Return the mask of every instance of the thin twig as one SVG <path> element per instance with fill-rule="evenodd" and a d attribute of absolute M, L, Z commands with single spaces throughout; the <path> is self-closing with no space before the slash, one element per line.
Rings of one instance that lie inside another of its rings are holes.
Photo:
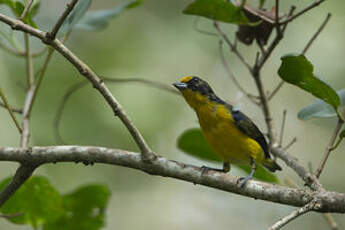
<path fill-rule="evenodd" d="M 318 168 L 315 173 L 315 175 L 318 179 L 319 178 L 324 168 L 328 158 L 331 152 L 332 148 L 333 147 L 337 137 L 344 123 L 345 122 L 341 119 L 338 119 L 338 122 L 327 146 L 324 153 L 323 158 L 320 163 Z"/>
<path fill-rule="evenodd" d="M 242 55 L 237 49 L 237 48 L 230 40 L 225 33 L 224 33 L 220 27 L 218 22 L 216 21 L 214 21 L 214 26 L 218 32 L 224 40 L 228 45 L 233 53 L 235 53 L 235 54 L 245 66 L 251 73 L 252 69 L 251 66 L 249 64 Z"/>
<path fill-rule="evenodd" d="M 42 68 L 39 72 L 39 76 L 36 85 L 34 86 L 33 93 L 31 100 L 28 102 L 30 103 L 28 106 L 28 116 L 30 116 L 31 112 L 32 109 L 37 95 L 37 93 L 41 85 L 42 81 L 44 77 L 49 63 L 54 52 L 54 49 L 50 48 L 46 57 Z"/>
<path fill-rule="evenodd" d="M 260 50 L 262 55 L 265 55 L 266 51 L 266 50 L 264 46 L 260 40 L 259 41 L 258 39 L 257 44 Z"/>
<path fill-rule="evenodd" d="M 302 52 L 303 56 L 308 50 L 312 44 L 322 31 L 324 29 L 328 22 L 331 17 L 331 13 L 328 13 L 325 19 L 321 25 L 316 32 L 309 41 L 303 50 Z"/>
<path fill-rule="evenodd" d="M 87 164 L 96 163 L 121 166 L 134 169 L 145 172 L 152 175 L 175 178 L 175 179 L 203 185 L 225 191 L 262 200 L 268 200 L 273 202 L 292 206 L 301 207 L 309 203 L 316 198 L 321 207 L 316 207 L 314 211 L 319 212 L 330 212 L 345 213 L 345 193 L 323 190 L 313 192 L 308 189 L 298 189 L 280 185 L 254 180 L 249 180 L 244 187 L 237 186 L 239 177 L 211 170 L 201 176 L 202 168 L 177 161 L 169 160 L 163 157 L 157 156 L 150 165 L 142 161 L 140 153 L 126 151 L 119 149 L 115 149 L 93 146 L 45 146 L 43 147 L 32 147 L 29 155 L 25 149 L 12 147 L 0 148 L 0 161 L 19 162 L 25 162 L 29 164 L 37 163 L 41 164 L 64 162 L 79 162 Z M 168 155 L 168 153 L 161 153 L 161 155 Z"/>
<path fill-rule="evenodd" d="M 291 17 L 296 9 L 296 6 L 292 5 L 290 8 L 288 15 L 288 17 Z M 288 23 L 287 23 L 283 25 L 282 28 L 282 33 L 284 34 L 285 31 L 287 27 Z"/>
<path fill-rule="evenodd" d="M 25 165 L 21 164 L 18 168 L 14 176 L 9 184 L 1 191 L 0 196 L 0 207 L 19 189 L 21 185 L 25 183 L 26 180 L 30 177 L 37 166 Z"/>
<path fill-rule="evenodd" d="M 334 146 L 332 146 L 332 149 L 331 147 L 330 151 L 334 151 L 339 145 L 342 141 L 343 139 L 343 137 L 339 135 L 339 136 L 338 140 Z"/>
<path fill-rule="evenodd" d="M 20 17 L 20 20 L 23 21 L 24 21 L 25 18 L 27 13 L 28 13 L 30 9 L 33 2 L 33 0 L 28 0 L 22 13 Z"/>
<path fill-rule="evenodd" d="M 286 24 L 294 20 L 303 14 L 307 12 L 317 6 L 325 1 L 326 0 L 320 0 L 316 1 L 311 4 L 310 5 L 299 12 L 290 17 L 289 17 L 285 20 L 280 22 L 281 26 L 282 25 Z"/>
<path fill-rule="evenodd" d="M 282 121 L 280 133 L 279 144 L 278 146 L 280 147 L 282 146 L 284 133 L 285 125 L 287 111 L 286 108 L 283 112 L 283 116 Z"/>
<path fill-rule="evenodd" d="M 59 30 L 64 22 L 75 6 L 78 2 L 78 0 L 73 0 L 69 3 L 68 3 L 66 8 L 51 31 L 52 32 L 47 33 L 47 37 L 49 37 L 49 39 L 54 40 Z"/>
<path fill-rule="evenodd" d="M 322 213 L 325 218 L 325 219 L 330 226 L 332 230 L 338 230 L 338 225 L 331 214 L 332 213 Z M 298 186 L 293 180 L 288 177 L 284 179 L 284 181 L 286 185 L 290 186 L 291 187 L 298 188 Z M 314 170 L 310 169 L 310 173 L 311 172 Z"/>
<path fill-rule="evenodd" d="M 297 142 L 297 137 L 294 137 L 284 148 L 283 146 L 283 150 L 286 151 L 295 143 Z"/>
<path fill-rule="evenodd" d="M 332 230 L 336 230 L 340 229 L 338 227 L 338 225 L 333 216 L 329 213 L 325 213 L 322 215 L 326 218 L 325 219 L 330 226 Z"/>
<path fill-rule="evenodd" d="M 282 33 L 279 22 L 279 0 L 275 0 L 275 26 L 277 34 L 281 34 Z"/>
<path fill-rule="evenodd" d="M 254 65 L 256 66 L 258 63 L 260 56 L 260 52 L 256 52 L 256 55 Z"/>
<path fill-rule="evenodd" d="M 19 123 L 14 113 L 12 108 L 11 107 L 8 103 L 7 99 L 0 86 L 0 97 L 2 100 L 4 104 L 4 107 L 7 108 L 7 109 L 19 132 L 20 133 L 22 133 L 22 128 L 21 128 Z"/>
<path fill-rule="evenodd" d="M 272 147 L 271 150 L 272 153 L 285 162 L 285 164 L 295 171 L 299 176 L 305 183 L 308 186 L 313 190 L 318 191 L 322 190 L 322 186 L 317 178 L 312 174 L 293 157 L 287 152 L 282 148 L 274 147 Z"/>
<path fill-rule="evenodd" d="M 284 82 L 285 81 L 281 80 L 274 90 L 268 95 L 267 100 L 270 101 L 278 92 L 284 84 Z"/>
<path fill-rule="evenodd" d="M 28 33 L 24 33 L 25 44 L 26 58 L 27 73 L 28 89 L 26 95 L 23 111 L 23 115 L 22 126 L 23 131 L 21 134 L 21 139 L 20 144 L 22 148 L 27 148 L 29 143 L 30 133 L 30 105 L 31 105 L 35 87 L 34 84 L 34 71 L 30 50 L 29 39 L 29 35 Z"/>
<path fill-rule="evenodd" d="M 266 50 L 265 54 L 261 56 L 260 61 L 259 59 L 257 66 L 255 67 L 259 70 L 256 71 L 260 71 L 263 66 L 270 56 L 273 51 L 279 43 L 280 41 L 283 37 L 283 33 L 277 33 L 276 36 L 269 46 Z"/>
<path fill-rule="evenodd" d="M 122 108 L 120 104 L 105 84 L 103 80 L 96 75 L 89 66 L 88 66 L 66 47 L 62 42 L 57 39 L 52 40 L 46 33 L 38 29 L 32 27 L 19 21 L 0 13 L 0 21 L 1 21 L 9 25 L 12 29 L 21 31 L 29 33 L 34 36 L 38 38 L 43 42 L 51 46 L 63 56 L 86 78 L 90 81 L 96 90 L 98 90 L 112 109 L 114 113 L 114 115 L 118 116 L 129 132 L 142 152 L 143 161 L 149 161 L 155 157 L 155 155 L 149 147 L 142 135 Z"/>
<path fill-rule="evenodd" d="M 222 61 L 224 67 L 228 74 L 228 75 L 232 80 L 238 89 L 245 95 L 246 95 L 249 100 L 253 103 L 258 105 L 259 104 L 257 100 L 258 98 L 258 97 L 251 94 L 246 91 L 237 80 L 232 71 L 225 58 L 225 57 L 222 44 L 223 44 L 223 41 L 221 40 L 219 40 L 219 47 L 220 57 Z"/>
<path fill-rule="evenodd" d="M 262 107 L 261 107 L 264 114 L 266 125 L 267 125 L 268 137 L 270 141 L 270 147 L 272 147 L 276 142 L 276 137 L 274 131 L 274 126 L 273 121 L 269 107 L 268 101 L 263 86 L 260 75 L 260 73 L 255 67 L 252 73 L 254 80 L 256 84 L 258 92 L 259 92 L 259 96 L 261 103 Z"/>
<path fill-rule="evenodd" d="M 287 224 L 298 217 L 314 209 L 316 203 L 317 202 L 313 201 L 311 202 L 299 209 L 294 211 L 290 214 L 281 219 L 269 228 L 269 230 L 276 230 L 280 229 Z"/>
<path fill-rule="evenodd" d="M 15 113 L 22 114 L 23 112 L 23 110 L 18 108 L 14 108 L 13 106 L 10 106 L 13 112 Z M 7 108 L 4 103 L 0 102 L 0 107 Z"/>

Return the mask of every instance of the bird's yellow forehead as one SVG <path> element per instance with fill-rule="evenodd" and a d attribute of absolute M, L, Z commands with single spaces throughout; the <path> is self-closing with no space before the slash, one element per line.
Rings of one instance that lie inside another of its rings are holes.
<path fill-rule="evenodd" d="M 180 82 L 183 83 L 187 83 L 189 81 L 194 77 L 192 76 L 188 76 L 181 78 Z"/>

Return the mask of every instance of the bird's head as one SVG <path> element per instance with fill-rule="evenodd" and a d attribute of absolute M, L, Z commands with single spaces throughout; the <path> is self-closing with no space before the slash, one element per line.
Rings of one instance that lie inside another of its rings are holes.
<path fill-rule="evenodd" d="M 173 85 L 181 92 L 185 99 L 191 107 L 195 109 L 196 108 L 202 104 L 212 101 L 220 103 L 224 103 L 222 100 L 217 97 L 212 89 L 208 83 L 198 77 L 194 76 L 187 76 L 182 78 L 179 82 L 175 82 Z"/>

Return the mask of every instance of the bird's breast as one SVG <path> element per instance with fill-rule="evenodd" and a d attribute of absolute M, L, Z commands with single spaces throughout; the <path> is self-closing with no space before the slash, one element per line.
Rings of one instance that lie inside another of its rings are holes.
<path fill-rule="evenodd" d="M 216 153 L 225 160 L 228 160 L 233 163 L 250 163 L 250 157 L 260 161 L 263 156 L 263 152 L 260 146 L 257 142 L 240 131 L 237 127 L 231 113 L 228 108 L 223 105 L 215 104 L 211 104 L 199 108 L 196 112 L 198 116 L 200 125 L 206 139 Z"/>

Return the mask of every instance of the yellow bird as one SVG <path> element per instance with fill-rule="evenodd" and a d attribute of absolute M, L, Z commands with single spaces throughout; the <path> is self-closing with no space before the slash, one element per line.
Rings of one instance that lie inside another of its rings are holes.
<path fill-rule="evenodd" d="M 248 180 L 252 178 L 256 170 L 256 164 L 261 164 L 273 173 L 277 170 L 281 170 L 281 167 L 270 157 L 268 145 L 262 133 L 254 123 L 245 115 L 231 105 L 225 102 L 216 95 L 207 82 L 195 76 L 188 76 L 181 79 L 180 81 L 173 84 L 182 94 L 187 102 L 197 114 L 201 128 L 206 139 L 215 152 L 223 159 L 223 169 L 212 169 L 217 171 L 228 172 L 230 169 L 230 163 L 239 164 L 250 164 L 252 170 L 247 177 L 240 178 L 240 185 L 243 186 Z M 203 171 L 211 168 L 203 167 Z"/>

